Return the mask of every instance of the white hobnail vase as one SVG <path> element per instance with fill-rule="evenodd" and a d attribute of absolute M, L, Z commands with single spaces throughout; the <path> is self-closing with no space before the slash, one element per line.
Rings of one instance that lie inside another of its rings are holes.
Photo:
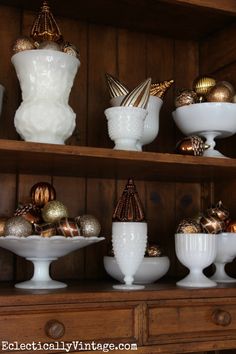
<path fill-rule="evenodd" d="M 155 140 L 158 134 L 159 130 L 159 113 L 163 103 L 163 100 L 158 97 L 154 96 L 150 96 L 148 101 L 147 108 L 147 112 L 148 112 L 144 122 L 144 128 L 142 137 L 141 137 L 137 143 L 137 150 L 142 151 L 142 146 L 150 143 Z M 125 96 L 121 95 L 113 98 L 110 101 L 111 106 L 115 107 L 120 105 Z"/>
<path fill-rule="evenodd" d="M 115 143 L 114 149 L 119 150 L 132 150 L 137 151 L 137 143 L 142 136 L 144 127 L 144 120 L 147 114 L 146 110 L 142 108 L 127 106 L 118 106 L 116 107 L 112 107 L 105 110 L 105 114 L 107 118 L 108 124 L 108 132 L 109 136 Z"/>
<path fill-rule="evenodd" d="M 124 284 L 115 285 L 113 286 L 115 289 L 126 290 L 137 290 L 145 287 L 142 285 L 134 285 L 133 283 L 135 274 L 143 260 L 145 252 L 147 241 L 147 223 L 143 222 L 112 222 L 112 240 L 114 255 L 116 259 L 118 265 L 124 277 Z"/>
<path fill-rule="evenodd" d="M 217 247 L 216 243 L 216 239 L 217 235 L 208 234 L 204 233 L 188 234 L 182 234 L 180 233 L 175 235 L 175 249 L 177 257 L 181 263 L 189 269 L 190 273 L 183 279 L 177 282 L 177 286 L 190 287 L 213 287 L 217 285 L 215 282 L 206 277 L 203 273 L 203 269 L 204 269 L 213 263 L 216 256 Z"/>
<path fill-rule="evenodd" d="M 25 141 L 29 141 L 47 143 L 64 144 L 66 139 L 70 137 L 75 127 L 75 121 L 76 115 L 68 104 L 68 100 L 75 76 L 81 62 L 75 57 L 59 51 L 38 49 L 36 50 L 26 50 L 13 55 L 12 62 L 15 68 L 21 87 L 23 100 L 20 105 L 15 114 L 14 122 L 16 130 Z"/>

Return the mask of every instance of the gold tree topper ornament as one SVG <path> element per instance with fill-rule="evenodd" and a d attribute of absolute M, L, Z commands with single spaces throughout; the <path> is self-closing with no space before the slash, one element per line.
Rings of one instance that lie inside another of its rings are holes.
<path fill-rule="evenodd" d="M 129 93 L 129 89 L 116 78 L 111 75 L 111 74 L 105 73 L 106 81 L 109 93 L 111 98 L 117 97 L 119 96 L 126 95 Z"/>
<path fill-rule="evenodd" d="M 124 190 L 114 210 L 112 218 L 112 221 L 117 222 L 145 222 L 145 216 L 140 198 L 136 189 L 136 187 L 132 178 L 129 178 Z"/>
<path fill-rule="evenodd" d="M 151 82 L 151 78 L 149 78 L 147 79 L 135 88 L 135 89 L 125 96 L 120 105 L 121 106 L 131 106 L 145 109 L 147 107 L 148 99 L 149 101 Z"/>
<path fill-rule="evenodd" d="M 47 1 L 45 0 L 44 0 L 40 11 L 37 17 L 34 22 L 32 27 L 30 36 L 36 41 L 40 42 L 45 41 L 52 41 L 57 42 L 62 40 L 62 35 L 53 15 L 50 10 L 50 8 Z"/>
<path fill-rule="evenodd" d="M 159 83 L 153 84 L 151 84 L 150 93 L 151 96 L 155 96 L 160 98 L 162 99 L 166 93 L 169 88 L 171 87 L 174 82 L 174 80 L 166 80 Z"/>

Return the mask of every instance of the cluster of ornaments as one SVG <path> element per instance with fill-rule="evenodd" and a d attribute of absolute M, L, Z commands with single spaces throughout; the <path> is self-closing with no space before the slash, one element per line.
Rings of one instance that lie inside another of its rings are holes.
<path fill-rule="evenodd" d="M 208 76 L 197 77 L 193 82 L 192 89 L 181 89 L 178 93 L 175 98 L 175 107 L 177 108 L 182 106 L 205 102 L 236 102 L 235 90 L 232 84 L 227 81 L 218 81 L 212 77 Z"/>
<path fill-rule="evenodd" d="M 63 37 L 46 0 L 44 0 L 40 11 L 32 26 L 30 37 L 24 36 L 17 38 L 13 46 L 13 52 L 16 53 L 27 50 L 44 49 L 52 50 L 56 51 L 60 51 L 73 56 L 78 57 L 79 55 L 78 51 L 74 45 L 68 42 L 64 41 Z"/>
<path fill-rule="evenodd" d="M 217 234 L 223 232 L 236 232 L 236 221 L 231 219 L 229 210 L 223 206 L 222 200 L 217 203 L 217 204 L 207 209 L 204 214 L 198 217 L 190 219 L 183 219 L 179 224 L 176 231 L 178 233 L 194 234 L 199 233 Z"/>
<path fill-rule="evenodd" d="M 3 236 L 13 235 L 11 236 L 26 237 L 32 235 L 38 235 L 44 237 L 49 237 L 59 235 L 66 237 L 73 237 L 77 236 L 90 237 L 99 236 L 102 227 L 96 217 L 87 214 L 73 218 L 69 216 L 67 207 L 60 201 L 56 199 L 56 192 L 54 188 L 50 183 L 44 182 L 38 182 L 31 189 L 30 194 L 32 202 L 18 207 L 15 211 L 14 216 L 8 219 L 4 218 L 0 218 L 0 235 Z"/>

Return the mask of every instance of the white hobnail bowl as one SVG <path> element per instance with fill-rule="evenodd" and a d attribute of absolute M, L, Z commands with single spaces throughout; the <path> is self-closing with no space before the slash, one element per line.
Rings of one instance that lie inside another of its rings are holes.
<path fill-rule="evenodd" d="M 202 271 L 207 267 L 213 263 L 216 256 L 217 247 L 216 242 L 217 235 L 203 233 L 187 234 L 188 233 L 183 234 L 179 233 L 180 234 L 175 234 L 175 249 L 177 257 L 181 263 L 189 269 L 190 273 L 183 279 L 178 282 L 177 281 L 177 285 L 187 287 L 212 287 L 217 285 L 216 282 L 209 279 L 204 275 Z"/>
<path fill-rule="evenodd" d="M 144 257 L 137 271 L 134 276 L 134 284 L 148 284 L 153 283 L 162 277 L 166 274 L 169 268 L 170 264 L 169 258 L 166 256 L 159 257 Z M 104 267 L 106 271 L 110 276 L 119 281 L 122 282 L 124 277 L 116 261 L 115 257 L 108 256 L 104 256 L 103 263 L 104 261 Z"/>
<path fill-rule="evenodd" d="M 157 137 L 159 130 L 159 113 L 163 103 L 163 100 L 158 97 L 154 96 L 150 96 L 148 101 L 147 108 L 146 107 L 147 111 L 148 112 L 144 122 L 144 128 L 142 137 L 140 139 L 137 144 L 137 150 L 142 151 L 142 146 L 150 143 Z M 122 96 L 118 96 L 111 99 L 110 102 L 113 107 L 115 106 L 119 106 L 124 98 L 126 96 L 124 95 L 120 95 Z"/>
<path fill-rule="evenodd" d="M 147 114 L 146 110 L 142 108 L 126 106 L 120 106 L 118 107 L 112 107 L 105 110 L 105 114 L 107 118 L 108 122 L 108 130 L 109 136 L 115 143 L 114 149 L 125 150 L 133 150 L 137 151 L 137 143 L 143 135 L 144 124 L 144 120 Z"/>

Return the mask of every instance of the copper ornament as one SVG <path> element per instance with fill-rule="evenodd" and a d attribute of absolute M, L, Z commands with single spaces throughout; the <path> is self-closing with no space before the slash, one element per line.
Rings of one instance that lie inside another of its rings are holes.
<path fill-rule="evenodd" d="M 43 224 L 36 224 L 34 225 L 34 229 L 36 234 L 41 236 L 44 237 L 49 237 L 57 235 L 57 229 L 55 225 L 56 224 L 50 223 L 45 223 Z"/>
<path fill-rule="evenodd" d="M 202 231 L 200 224 L 194 219 L 183 219 L 179 224 L 177 228 L 176 233 L 185 233 L 183 234 L 190 233 L 188 234 L 197 233 L 201 233 Z"/>
<path fill-rule="evenodd" d="M 112 221 L 117 222 L 144 222 L 146 221 L 145 216 L 143 209 L 142 204 L 135 186 L 133 179 L 130 178 L 127 182 L 127 183 L 123 192 L 114 210 L 112 218 Z"/>
<path fill-rule="evenodd" d="M 14 53 L 17 53 L 22 51 L 36 49 L 35 45 L 32 39 L 25 36 L 24 36 L 17 38 L 13 45 L 13 47 L 12 49 Z"/>
<path fill-rule="evenodd" d="M 231 92 L 233 96 L 235 95 L 235 91 L 234 87 L 230 82 L 226 81 L 220 81 L 216 84 L 220 84 L 226 86 Z"/>
<path fill-rule="evenodd" d="M 181 107 L 187 105 L 193 104 L 197 102 L 197 95 L 195 91 L 187 89 L 183 89 L 182 91 L 181 89 L 175 99 L 175 106 L 176 108 Z"/>
<path fill-rule="evenodd" d="M 44 205 L 43 209 L 42 210 L 42 214 L 43 220 L 47 223 L 54 223 L 60 220 L 61 218 L 68 217 L 68 211 L 65 205 L 61 202 L 57 200 L 53 200 Z"/>
<path fill-rule="evenodd" d="M 229 219 L 229 210 L 224 207 L 222 201 L 219 201 L 216 205 L 212 207 L 207 210 L 207 213 L 209 216 L 218 217 L 220 220 L 225 221 L 228 219 Z"/>
<path fill-rule="evenodd" d="M 106 73 L 105 76 L 108 89 L 111 98 L 112 98 L 129 94 L 129 89 L 116 78 L 114 77 L 110 74 Z"/>
<path fill-rule="evenodd" d="M 150 244 L 149 246 L 148 244 L 145 252 L 145 256 L 152 257 L 158 257 L 163 256 L 164 253 L 162 247 L 158 245 L 154 244 Z"/>
<path fill-rule="evenodd" d="M 218 217 L 214 216 L 202 216 L 201 220 L 200 218 L 200 223 L 202 228 L 204 232 L 211 234 L 216 234 L 221 232 L 224 230 L 225 226 L 224 222 L 219 219 Z"/>
<path fill-rule="evenodd" d="M 79 228 L 81 231 L 81 235 L 85 237 L 95 237 L 99 236 L 101 229 L 101 225 L 97 218 L 95 216 L 87 214 L 81 216 L 79 216 L 75 218 L 76 223 L 77 223 Z"/>
<path fill-rule="evenodd" d="M 151 96 L 155 96 L 160 98 L 162 99 L 168 90 L 172 85 L 174 82 L 174 80 L 170 79 L 172 80 L 166 80 L 162 82 L 154 84 L 151 84 L 150 93 Z"/>
<path fill-rule="evenodd" d="M 74 218 L 62 218 L 57 222 L 56 227 L 59 235 L 64 235 L 62 236 L 69 237 L 80 236 L 81 234 L 81 232 L 78 224 L 75 220 Z"/>
<path fill-rule="evenodd" d="M 1 217 L 0 218 L 0 236 L 5 236 L 5 225 L 8 219 L 8 218 L 3 216 Z"/>
<path fill-rule="evenodd" d="M 21 237 L 26 237 L 32 234 L 33 228 L 32 230 L 32 225 L 29 221 L 25 220 L 22 216 L 16 216 L 9 218 L 6 222 L 4 232 L 5 232 L 5 236 L 11 235 Z"/>
<path fill-rule="evenodd" d="M 121 106 L 130 106 L 142 108 L 146 108 L 149 98 L 150 94 L 151 78 L 149 78 L 147 79 L 135 88 L 135 89 L 125 96 L 120 105 Z"/>
<path fill-rule="evenodd" d="M 228 224 L 225 231 L 228 232 L 236 233 L 236 220 L 231 220 Z"/>
<path fill-rule="evenodd" d="M 186 137 L 181 140 L 177 143 L 176 148 L 177 153 L 183 154 L 185 155 L 202 156 L 205 150 L 209 148 L 210 146 L 203 141 L 200 137 L 196 136 L 189 136 L 191 137 Z"/>
<path fill-rule="evenodd" d="M 72 44 L 68 42 L 64 43 L 64 44 L 62 48 L 63 52 L 69 55 L 79 58 L 79 52 L 76 47 Z"/>
<path fill-rule="evenodd" d="M 41 214 L 41 210 L 35 205 L 31 203 L 27 203 L 29 204 L 22 205 L 17 208 L 14 214 L 14 216 L 21 216 L 26 220 L 33 224 L 34 223 L 39 223 L 41 220 L 42 219 Z"/>
<path fill-rule="evenodd" d="M 200 103 L 205 98 L 211 88 L 216 85 L 216 80 L 213 78 L 209 76 L 204 76 L 200 77 L 197 77 L 193 82 L 193 90 L 196 92 L 198 97 L 200 97 Z"/>
<path fill-rule="evenodd" d="M 228 87 L 223 84 L 221 84 L 219 83 L 210 89 L 206 96 L 207 101 L 210 102 L 232 102 L 233 98 L 233 95 L 231 91 Z"/>
<path fill-rule="evenodd" d="M 62 35 L 58 26 L 50 10 L 50 8 L 47 1 L 45 0 L 44 0 L 40 11 L 32 26 L 31 32 L 30 36 L 36 41 L 40 42 L 47 41 L 52 41 L 57 42 L 62 40 Z"/>
<path fill-rule="evenodd" d="M 38 182 L 32 186 L 30 193 L 32 202 L 37 206 L 39 207 L 43 207 L 48 202 L 56 199 L 56 192 L 54 188 L 50 183 L 46 182 Z"/>

